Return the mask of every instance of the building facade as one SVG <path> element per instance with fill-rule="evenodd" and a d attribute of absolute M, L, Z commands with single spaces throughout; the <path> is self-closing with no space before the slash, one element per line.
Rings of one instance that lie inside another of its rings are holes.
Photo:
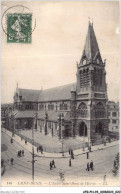
<path fill-rule="evenodd" d="M 6 115 L 9 111 L 9 113 L 13 111 L 13 104 L 11 103 L 9 104 L 1 104 L 1 121 L 2 127 L 5 127 L 6 119 Z"/>
<path fill-rule="evenodd" d="M 108 131 L 108 122 L 109 124 L 107 109 L 107 96 L 106 73 L 105 68 L 106 60 L 103 61 L 101 55 L 98 45 L 93 27 L 93 24 L 89 22 L 88 31 L 84 47 L 80 61 L 77 64 L 76 83 L 74 83 L 54 88 L 45 90 L 32 90 L 22 89 L 17 86 L 14 96 L 14 111 L 13 115 L 14 119 L 14 129 L 25 128 L 30 128 L 29 129 L 33 127 L 37 129 L 46 134 L 50 132 L 52 134 L 60 134 L 60 130 L 64 130 L 63 131 L 64 136 L 73 136 L 77 135 L 82 136 L 87 136 L 89 140 L 98 136 L 100 136 Z"/>
<path fill-rule="evenodd" d="M 119 111 L 119 103 L 120 102 L 116 103 L 112 101 L 108 101 L 108 108 L 107 106 L 108 110 L 109 124 L 109 131 L 115 132 L 119 132 L 119 116 L 120 118 Z"/>

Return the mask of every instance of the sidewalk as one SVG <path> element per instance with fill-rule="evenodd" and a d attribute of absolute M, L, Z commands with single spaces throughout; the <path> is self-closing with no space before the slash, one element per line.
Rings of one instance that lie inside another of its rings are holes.
<path fill-rule="evenodd" d="M 70 156 L 68 152 L 64 153 L 64 156 L 62 156 L 62 153 L 51 153 L 43 152 L 43 153 L 42 155 L 39 151 L 37 154 L 37 147 L 34 146 L 35 149 L 34 150 L 35 157 L 39 157 L 52 158 L 67 158 L 69 157 L 70 159 Z M 32 153 L 32 143 L 31 145 L 28 141 L 27 144 L 28 145 L 26 145 L 24 140 L 21 141 L 21 137 L 19 137 L 19 136 L 15 134 L 15 137 L 12 137 L 12 133 L 10 131 L 3 129 L 2 128 L 2 132 L 5 133 L 14 140 L 20 144 L 23 148 L 28 150 L 28 151 Z M 120 141 L 119 143 L 119 140 L 109 143 L 106 143 L 106 146 L 103 145 L 103 144 L 92 146 L 91 147 L 91 152 L 100 150 L 105 149 L 109 147 L 116 146 L 114 145 L 119 145 Z M 86 147 L 84 152 L 83 149 L 80 149 L 74 150 L 74 155 L 76 156 L 84 154 L 88 152 L 88 147 L 87 149 Z"/>

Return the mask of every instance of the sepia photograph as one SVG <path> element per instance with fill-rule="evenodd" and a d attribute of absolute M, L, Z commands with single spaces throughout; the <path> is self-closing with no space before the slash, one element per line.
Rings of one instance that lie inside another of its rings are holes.
<path fill-rule="evenodd" d="M 83 188 L 94 187 L 120 187 L 120 123 L 119 119 L 120 115 L 120 94 L 120 23 L 119 19 L 120 11 L 119 1 L 35 1 L 1 1 L 1 187 L 78 187 Z"/>

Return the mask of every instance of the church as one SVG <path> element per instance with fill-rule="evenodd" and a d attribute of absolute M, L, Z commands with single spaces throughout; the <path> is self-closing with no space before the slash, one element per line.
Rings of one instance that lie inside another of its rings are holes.
<path fill-rule="evenodd" d="M 107 96 L 106 73 L 105 69 L 106 61 L 102 59 L 101 55 L 93 27 L 93 23 L 89 22 L 87 35 L 84 47 L 80 61 L 77 63 L 76 82 L 74 83 L 49 89 L 43 90 L 36 90 L 22 89 L 17 86 L 16 90 L 14 94 L 14 109 L 11 115 L 11 124 L 9 123 L 9 128 L 14 128 L 14 130 L 25 129 L 31 129 L 33 128 L 41 132 L 46 134 L 50 133 L 53 135 L 64 136 L 86 136 L 90 140 L 98 135 L 100 136 L 108 131 L 108 125 L 109 123 L 107 111 L 107 103 L 108 99 Z"/>

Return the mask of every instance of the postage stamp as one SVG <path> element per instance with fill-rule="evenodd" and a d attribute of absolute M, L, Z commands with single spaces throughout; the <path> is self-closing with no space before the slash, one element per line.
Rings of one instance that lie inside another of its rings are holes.
<path fill-rule="evenodd" d="M 23 13 L 25 14 L 19 13 L 8 13 L 7 16 L 7 43 L 31 43 L 32 38 L 31 35 L 32 34 L 31 32 L 32 26 L 31 28 L 32 22 L 32 14 L 30 13 Z"/>

